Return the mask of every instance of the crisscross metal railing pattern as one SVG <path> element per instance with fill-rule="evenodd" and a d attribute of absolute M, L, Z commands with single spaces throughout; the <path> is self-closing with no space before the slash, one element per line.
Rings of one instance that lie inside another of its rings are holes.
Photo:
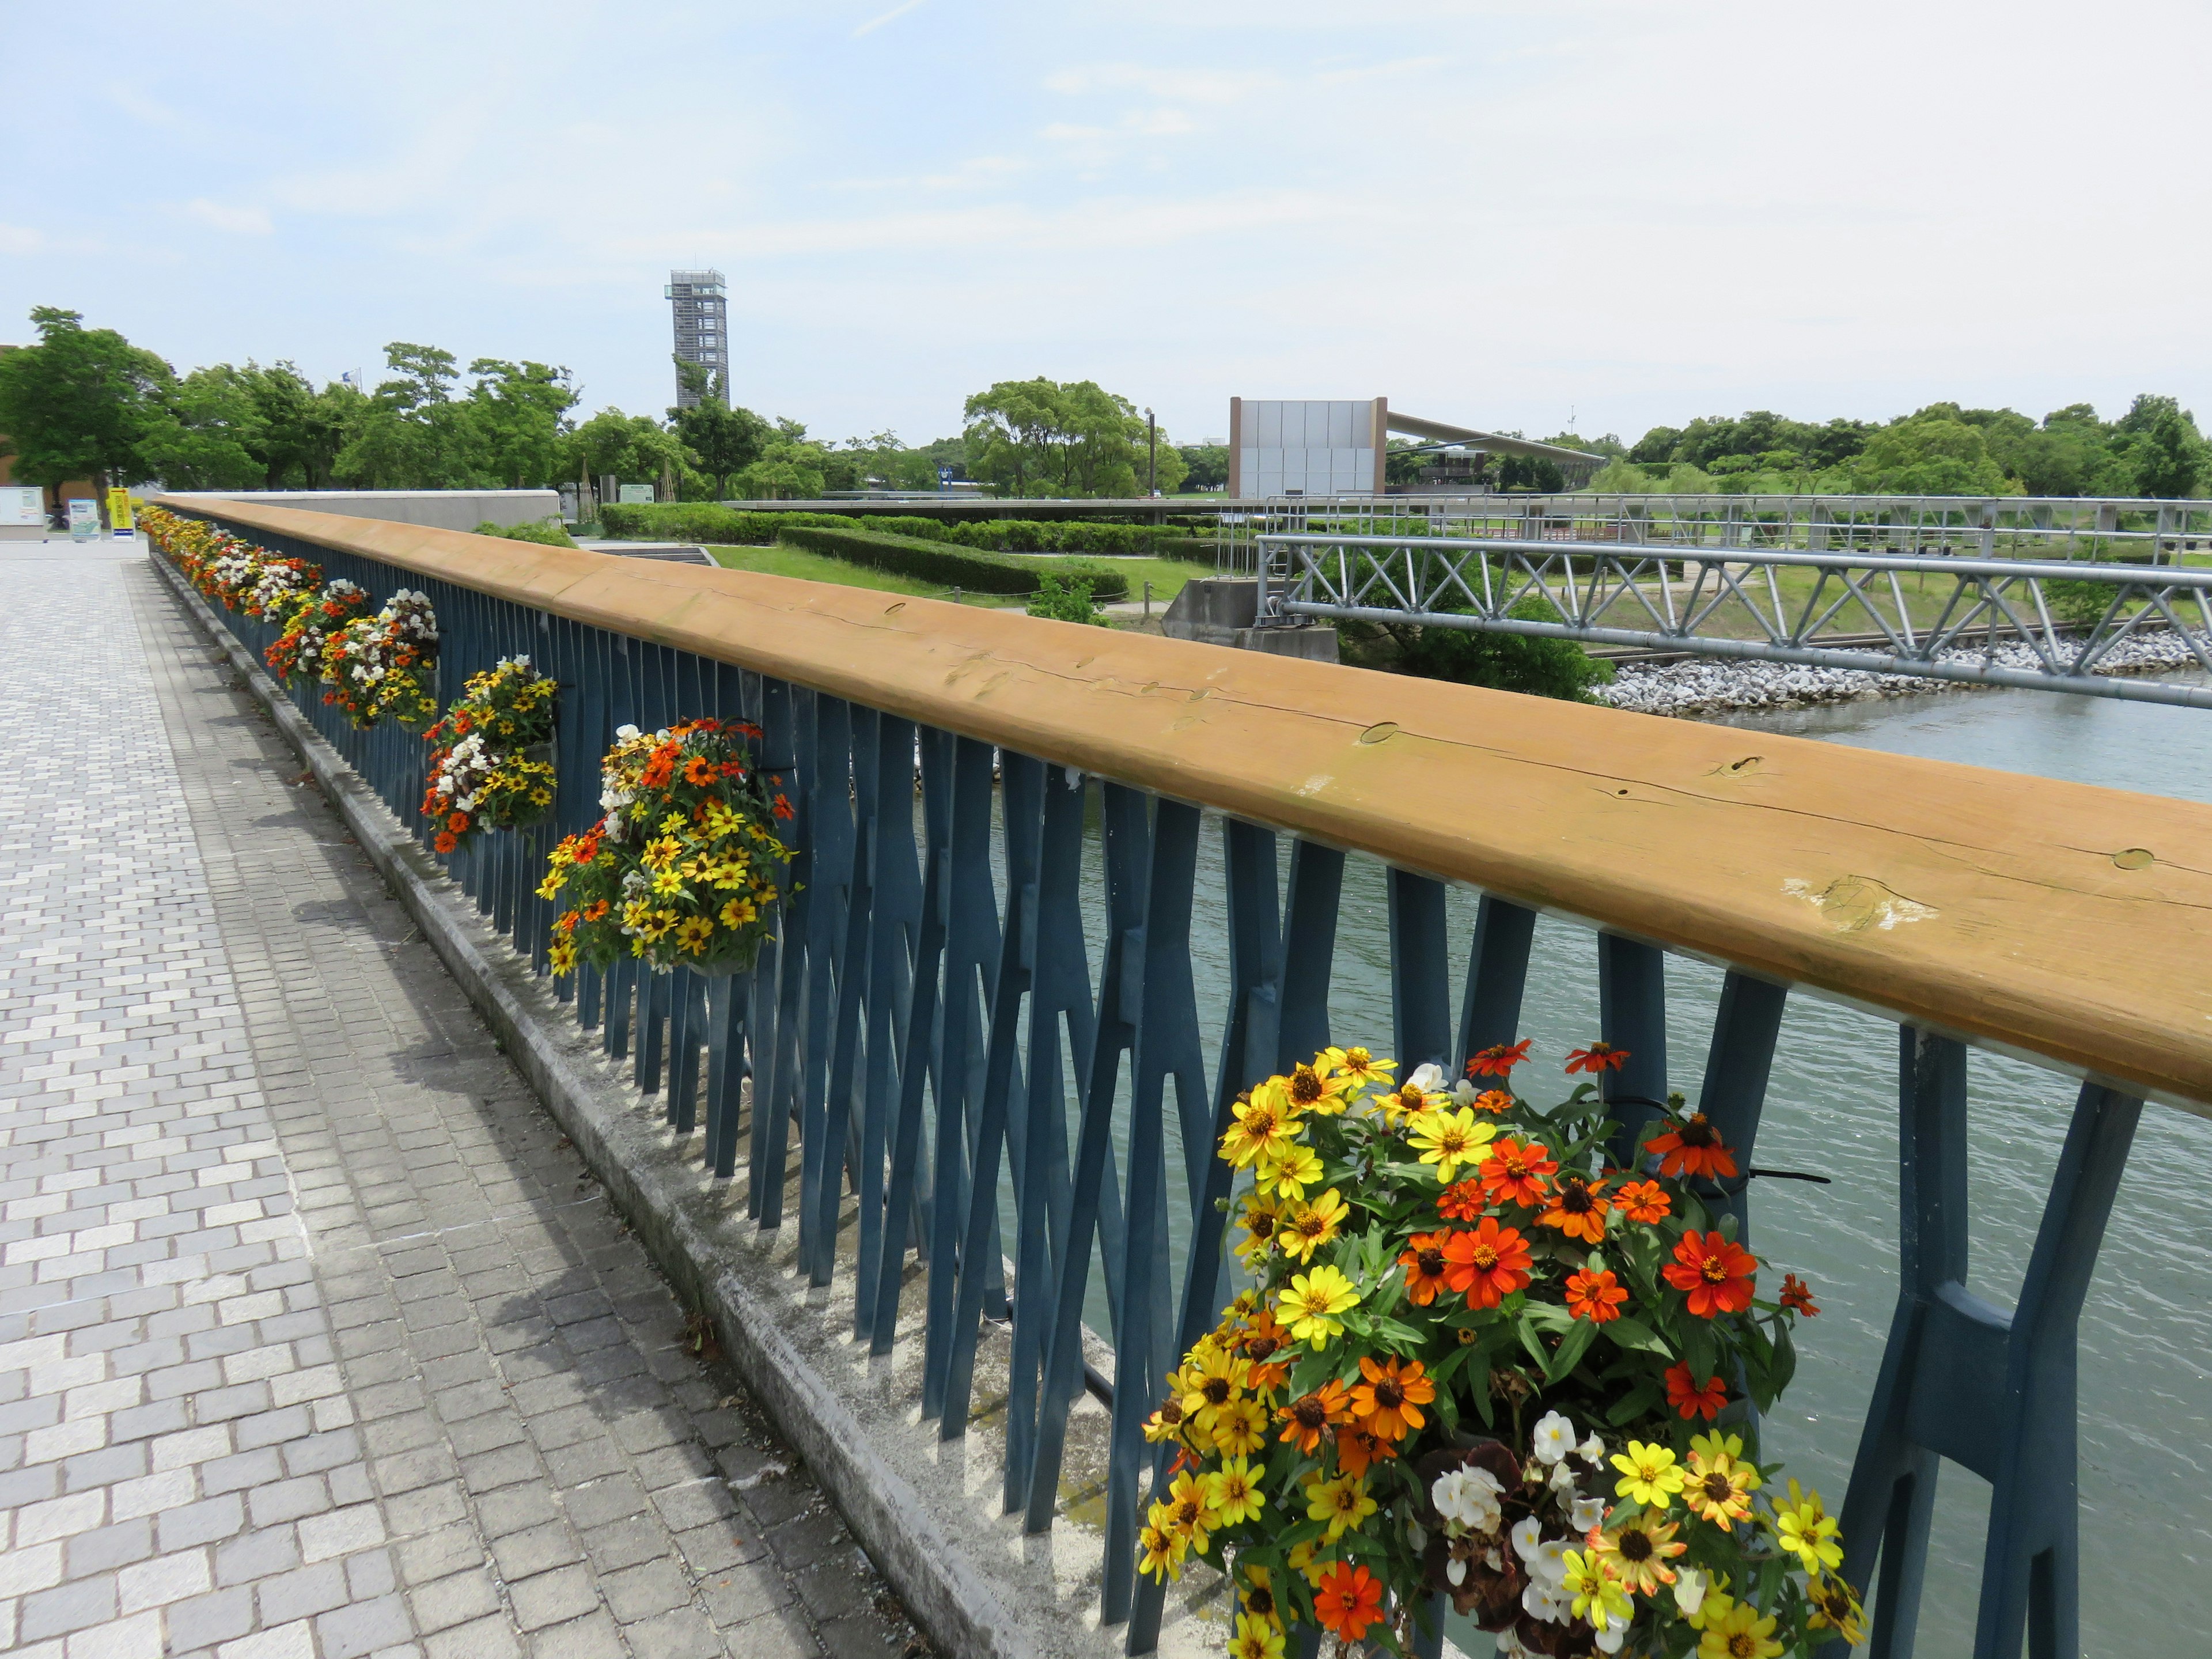
<path fill-rule="evenodd" d="M 1790 663 L 2197 707 L 2212 707 L 2212 687 L 2121 678 L 2107 672 L 2118 647 L 2158 633 L 2182 643 L 2192 665 L 2212 672 L 2212 570 L 2184 567 L 1756 550 L 1635 549 L 1605 544 L 1282 534 L 1261 537 L 1261 617 L 1348 619 L 1528 635 L 1732 659 Z M 2064 623 L 2052 602 L 2055 582 L 2095 592 L 2086 623 Z"/>
<path fill-rule="evenodd" d="M 492 838 L 450 867 L 484 914 L 543 972 L 551 910 L 532 890 L 551 842 L 597 817 L 598 761 L 617 728 L 710 713 L 760 726 L 759 757 L 797 809 L 786 828 L 802 883 L 754 972 L 732 980 L 583 969 L 561 993 L 681 1133 L 697 1132 L 707 1176 L 746 1176 L 750 1212 L 763 1228 L 796 1223 L 799 1260 L 816 1286 L 838 1278 L 840 1222 L 854 1209 L 853 1328 L 878 1354 L 892 1347 L 908 1256 L 926 1261 L 922 1413 L 947 1440 L 969 1431 L 983 1318 L 1011 1321 L 1003 1502 L 1034 1533 L 1054 1523 L 1069 1409 L 1085 1386 L 1084 1307 L 1103 1276 L 1115 1377 L 1088 1379 L 1111 1407 L 1102 1613 L 1139 1654 L 1156 1644 L 1163 1592 L 1133 1570 L 1138 1515 L 1164 1458 L 1142 1439 L 1152 1384 L 1218 1307 L 1228 1169 L 1210 1155 L 1236 1091 L 1325 1043 L 1346 851 L 1312 834 L 1292 836 L 1285 866 L 1277 831 L 1235 813 L 1221 817 L 1223 890 L 1200 891 L 1200 803 L 1073 766 L 1079 733 L 1036 755 L 920 720 L 887 690 L 882 705 L 832 694 L 851 668 L 824 662 L 817 684 L 659 642 L 644 611 L 625 625 L 596 596 L 536 605 L 433 574 L 436 549 L 401 566 L 365 554 L 363 539 L 272 532 L 266 513 L 230 526 L 386 597 L 398 585 L 427 588 L 441 623 L 441 690 L 519 652 L 559 681 L 557 815 L 540 830 Z M 1963 1297 L 1963 1045 L 1909 1023 L 1901 1027 L 1905 1285 L 1846 1513 L 1855 1573 L 1882 1562 L 1876 1655 L 1909 1652 L 1937 1459 L 1945 1455 L 1996 1480 L 1976 1656 L 2010 1659 L 2027 1629 L 2039 1656 L 2075 1651 L 2073 1326 L 2141 1102 L 2100 1082 L 2084 1085 L 2017 1313 Z M 1400 866 L 1387 882 L 1394 1045 L 1401 1062 L 1448 1065 L 1519 1031 L 1536 909 L 1486 894 L 1469 938 L 1453 938 L 1442 879 Z M 1665 951 L 1627 933 L 1595 934 L 1602 1037 L 1632 1056 L 1605 1084 L 1629 1133 L 1669 1086 Z M 1788 985 L 1741 966 L 1726 975 L 1699 1103 L 1750 1166 Z M 422 744 L 392 728 L 359 733 L 308 694 L 301 707 L 404 821 L 418 823 Z M 1433 577 L 1370 559 L 1346 593 L 1496 605 L 1514 591 L 1502 570 L 1465 560 Z M 1650 575 L 1545 562 L 1534 555 L 1518 581 L 1585 611 Z M 1193 927 L 1217 924 L 1227 933 L 1230 986 L 1223 1028 L 1202 1030 L 1191 968 Z M 1081 896 L 1091 836 L 1103 877 L 1089 917 Z M 235 614 L 227 624 L 258 650 L 270 629 Z M 1451 1006 L 1452 957 L 1464 951 L 1463 995 Z M 796 1150 L 798 1215 L 783 1212 Z M 1353 749 L 1395 740 L 1377 723 Z"/>

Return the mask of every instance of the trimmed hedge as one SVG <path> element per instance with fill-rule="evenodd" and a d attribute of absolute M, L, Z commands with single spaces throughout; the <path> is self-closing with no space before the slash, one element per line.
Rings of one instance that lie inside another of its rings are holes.
<path fill-rule="evenodd" d="M 709 503 L 613 504 L 601 508 L 601 526 L 617 538 L 664 538 L 722 544 L 771 545 L 789 527 L 841 529 L 990 551 L 1017 553 L 1085 553 L 1109 556 L 1171 557 L 1210 563 L 1213 556 L 1213 542 L 1178 527 L 1074 521 L 1064 523 L 1015 520 L 949 523 L 917 516 L 740 511 Z"/>
<path fill-rule="evenodd" d="M 781 538 L 790 546 L 935 585 L 984 593 L 1024 595 L 1036 592 L 1040 584 L 1041 567 L 1024 561 L 975 550 L 868 530 L 785 524 Z M 1116 573 L 1091 567 L 1056 564 L 1053 568 L 1091 577 L 1093 595 L 1104 601 L 1126 597 L 1127 581 Z"/>

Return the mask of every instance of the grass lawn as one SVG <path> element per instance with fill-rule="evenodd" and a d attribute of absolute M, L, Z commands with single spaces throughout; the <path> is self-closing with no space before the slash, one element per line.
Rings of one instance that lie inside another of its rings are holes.
<path fill-rule="evenodd" d="M 725 568 L 921 597 L 947 598 L 950 588 L 845 562 L 826 556 L 779 544 L 772 546 L 710 545 L 706 550 Z M 1155 607 L 1164 606 L 1190 578 L 1207 574 L 1200 566 L 1176 560 L 1120 558 L 1097 562 L 1124 577 L 1131 600 L 1142 599 L 1144 582 L 1151 581 Z M 970 592 L 962 594 L 965 603 L 994 605 L 1018 605 L 1025 602 L 1018 597 L 975 594 Z M 1042 556 L 1032 561 L 1041 568 L 1051 568 L 1058 560 Z"/>

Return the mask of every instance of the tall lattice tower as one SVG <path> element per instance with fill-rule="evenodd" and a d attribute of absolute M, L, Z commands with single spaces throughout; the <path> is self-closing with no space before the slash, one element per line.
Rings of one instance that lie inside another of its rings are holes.
<path fill-rule="evenodd" d="M 729 366 L 726 283 L 722 272 L 709 270 L 672 270 L 665 291 L 672 306 L 674 353 L 678 361 L 697 364 L 716 377 L 726 399 Z M 698 401 L 696 395 L 684 388 L 678 375 L 678 406 L 689 407 Z"/>

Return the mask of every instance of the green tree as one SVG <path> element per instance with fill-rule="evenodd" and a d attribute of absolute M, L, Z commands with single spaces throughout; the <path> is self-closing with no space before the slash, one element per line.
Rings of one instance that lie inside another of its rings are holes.
<path fill-rule="evenodd" d="M 247 374 L 225 363 L 196 369 L 179 381 L 156 390 L 137 450 L 141 467 L 174 489 L 235 489 L 264 487 L 269 477 L 266 444 L 268 423 Z"/>
<path fill-rule="evenodd" d="M 699 471 L 711 480 L 716 500 L 727 495 L 730 479 L 758 460 L 772 433 L 769 423 L 749 410 L 730 404 L 721 378 L 701 366 L 678 360 L 679 384 L 697 394 L 694 404 L 670 408 L 668 413 L 678 437 L 690 453 Z"/>
<path fill-rule="evenodd" d="M 2171 397 L 2147 393 L 2137 396 L 2128 412 L 2115 423 L 2132 470 L 2136 494 L 2148 497 L 2175 498 L 2194 496 L 2205 458 L 2205 445 L 2192 416 Z"/>
<path fill-rule="evenodd" d="M 1399 665 L 1407 672 L 1424 677 L 1570 701 L 1591 702 L 1590 689 L 1611 678 L 1611 667 L 1593 659 L 1573 640 L 1438 627 L 1391 629 L 1399 637 Z M 1512 606 L 1507 615 L 1523 621 L 1558 622 L 1559 611 L 1541 598 L 1530 597 Z"/>
<path fill-rule="evenodd" d="M 1128 496 L 1140 494 L 1147 465 L 1146 423 L 1131 402 L 1088 380 L 1062 384 L 1041 377 L 1029 380 L 1000 382 L 966 400 L 966 459 L 973 476 L 1013 496 Z M 1170 493 L 1179 485 L 1188 468 L 1164 431 L 1158 434 L 1158 488 Z"/>
<path fill-rule="evenodd" d="M 1193 491 L 1209 491 L 1223 489 L 1226 486 L 1229 471 L 1229 455 L 1225 444 L 1210 443 L 1178 447 L 1177 453 L 1184 465 L 1183 489 Z"/>
<path fill-rule="evenodd" d="M 826 487 L 829 454 L 823 446 L 807 438 L 804 424 L 787 417 L 777 417 L 757 459 L 743 470 L 739 484 L 749 500 L 816 499 Z"/>
<path fill-rule="evenodd" d="M 471 362 L 469 372 L 474 379 L 465 410 L 474 465 L 507 488 L 541 487 L 555 480 L 560 460 L 560 440 L 568 425 L 568 413 L 579 400 L 566 369 L 526 360 L 520 364 L 483 357 Z"/>
<path fill-rule="evenodd" d="M 160 411 L 159 396 L 174 380 L 169 366 L 155 353 L 134 346 L 112 329 L 85 329 L 81 313 L 42 305 L 29 313 L 40 337 L 38 344 L 0 354 L 0 428 L 12 440 L 15 476 L 27 483 L 50 487 L 86 478 L 100 487 L 143 476 L 138 447 Z"/>
<path fill-rule="evenodd" d="M 1960 418 L 1955 405 L 1935 405 L 1877 430 L 1849 466 L 1852 486 L 1861 494 L 1990 495 L 2021 493 L 1990 453 L 1981 428 Z"/>
<path fill-rule="evenodd" d="M 689 456 L 681 439 L 647 416 L 631 416 L 611 406 L 580 423 L 563 437 L 560 447 L 563 478 L 571 475 L 587 480 L 611 475 L 623 482 L 641 483 L 657 480 L 667 468 L 681 471 L 689 465 Z"/>
<path fill-rule="evenodd" d="M 475 437 L 468 407 L 452 397 L 459 370 L 454 355 L 439 348 L 395 341 L 385 348 L 392 378 L 381 382 L 360 411 L 334 468 L 344 481 L 378 489 L 456 488 L 477 482 Z"/>

